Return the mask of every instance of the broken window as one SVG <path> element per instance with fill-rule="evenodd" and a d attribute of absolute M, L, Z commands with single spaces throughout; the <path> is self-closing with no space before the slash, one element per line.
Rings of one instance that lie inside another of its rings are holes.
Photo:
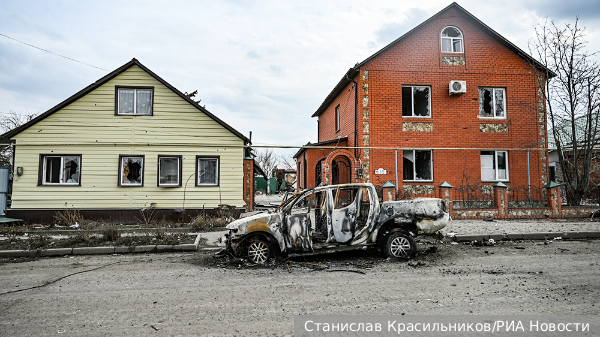
<path fill-rule="evenodd" d="M 174 187 L 181 186 L 181 156 L 159 156 L 158 161 L 158 169 L 159 175 L 158 180 L 158 186 L 165 187 Z"/>
<path fill-rule="evenodd" d="M 480 117 L 489 118 L 505 118 L 506 116 L 505 112 L 506 108 L 505 101 L 505 88 L 479 88 L 479 105 Z"/>
<path fill-rule="evenodd" d="M 120 156 L 120 173 L 119 186 L 143 186 L 143 178 L 144 160 L 144 156 Z"/>
<path fill-rule="evenodd" d="M 314 207 L 314 201 L 312 201 L 312 192 L 309 192 L 303 196 L 298 199 L 292 207 L 290 214 L 301 214 L 308 213 L 310 209 L 312 203 L 312 207 Z"/>
<path fill-rule="evenodd" d="M 443 29 L 441 36 L 442 52 L 453 53 L 464 53 L 463 44 L 463 36 L 460 30 L 455 27 L 450 26 Z"/>
<path fill-rule="evenodd" d="M 431 117 L 430 105 L 431 107 L 430 92 L 430 86 L 402 86 L 402 115 L 406 117 Z"/>
<path fill-rule="evenodd" d="M 153 88 L 117 88 L 117 115 L 152 115 L 153 92 Z"/>
<path fill-rule="evenodd" d="M 355 199 L 355 197 L 358 192 L 359 188 L 355 187 L 350 187 L 346 188 L 338 188 L 336 192 L 334 203 L 334 209 L 340 209 L 349 206 Z"/>
<path fill-rule="evenodd" d="M 481 181 L 508 181 L 508 156 L 507 151 L 481 151 L 480 157 L 481 165 Z"/>
<path fill-rule="evenodd" d="M 429 180 L 433 180 L 432 175 L 432 155 L 431 150 L 403 150 L 403 181 Z"/>
<path fill-rule="evenodd" d="M 336 107 L 335 111 L 335 115 L 336 131 L 340 131 L 340 106 L 339 103 Z"/>
<path fill-rule="evenodd" d="M 46 185 L 80 185 L 80 171 L 81 155 L 74 155 L 46 156 L 42 155 L 42 175 L 41 184 Z"/>
<path fill-rule="evenodd" d="M 205 157 L 197 156 L 197 186 L 217 186 L 219 183 L 219 157 Z"/>

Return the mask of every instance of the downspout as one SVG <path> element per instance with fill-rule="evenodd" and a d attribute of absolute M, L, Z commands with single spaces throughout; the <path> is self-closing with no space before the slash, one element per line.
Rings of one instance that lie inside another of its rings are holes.
<path fill-rule="evenodd" d="M 354 152 L 355 160 L 358 156 L 357 154 L 358 148 L 357 150 L 358 144 L 358 137 L 357 133 L 358 127 L 357 125 L 358 121 L 357 115 L 358 101 L 358 87 L 357 82 L 350 78 L 348 75 L 350 72 L 349 70 L 346 74 L 346 78 L 354 84 L 354 96 L 355 94 L 354 103 L 354 117 L 355 121 L 354 126 L 354 148 L 355 146 Z M 359 71 L 360 74 L 360 68 L 358 71 Z M 351 70 L 355 70 L 354 68 Z"/>

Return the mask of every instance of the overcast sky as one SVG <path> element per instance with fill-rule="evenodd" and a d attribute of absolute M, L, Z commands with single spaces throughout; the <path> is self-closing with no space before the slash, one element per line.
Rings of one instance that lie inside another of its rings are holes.
<path fill-rule="evenodd" d="M 316 119 L 310 117 L 347 70 L 450 4 L 450 1 L 359 1 L 351 0 L 327 1 L 24 1 L 1 0 L 0 5 L 0 33 L 43 49 L 107 70 L 102 70 L 60 57 L 0 36 L 0 114 L 10 111 L 42 113 L 128 61 L 134 57 L 181 91 L 197 91 L 207 109 L 245 135 L 253 130 L 253 143 L 259 145 L 299 145 L 317 141 Z M 534 35 L 534 26 L 546 17 L 557 22 L 574 21 L 577 14 L 587 30 L 590 50 L 600 50 L 600 3 L 596 0 L 519 0 L 491 1 L 470 0 L 457 3 L 526 52 L 528 40 Z"/>

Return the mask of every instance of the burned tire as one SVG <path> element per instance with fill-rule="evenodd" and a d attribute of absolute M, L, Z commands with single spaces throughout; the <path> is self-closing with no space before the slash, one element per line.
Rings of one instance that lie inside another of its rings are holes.
<path fill-rule="evenodd" d="M 416 244 L 413 238 L 408 234 L 400 232 L 392 232 L 385 241 L 384 252 L 387 257 L 396 259 L 401 258 L 405 259 L 414 257 L 416 253 Z"/>
<path fill-rule="evenodd" d="M 257 238 L 252 239 L 247 246 L 247 250 L 246 251 L 248 260 L 255 264 L 263 264 L 267 262 L 271 255 L 270 243 L 262 238 Z"/>

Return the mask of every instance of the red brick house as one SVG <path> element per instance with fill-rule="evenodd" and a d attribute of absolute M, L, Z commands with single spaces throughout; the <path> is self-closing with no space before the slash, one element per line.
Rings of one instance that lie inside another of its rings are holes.
<path fill-rule="evenodd" d="M 501 182 L 512 188 L 529 185 L 542 187 L 548 183 L 547 135 L 543 93 L 538 91 L 538 74 L 555 75 L 530 56 L 454 2 L 447 7 L 371 56 L 348 70 L 312 116 L 318 118 L 318 142 L 301 149 L 296 155 L 299 187 L 310 188 L 322 182 L 326 184 L 365 181 L 380 186 L 389 181 L 395 183 L 400 192 L 431 191 L 445 181 L 456 187 L 468 180 L 485 187 Z"/>

